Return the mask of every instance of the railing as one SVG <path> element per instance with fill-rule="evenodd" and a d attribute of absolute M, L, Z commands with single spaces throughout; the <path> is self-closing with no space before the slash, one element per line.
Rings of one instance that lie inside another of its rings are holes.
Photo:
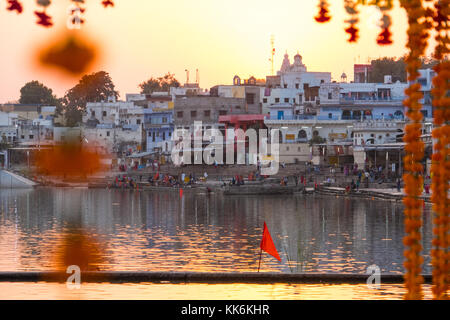
<path fill-rule="evenodd" d="M 365 98 L 357 97 L 359 98 L 353 97 L 341 97 L 339 100 L 340 103 L 376 103 L 397 102 L 401 102 L 405 99 L 402 97 L 393 97 L 395 98 L 389 97 L 382 98 L 378 97 L 369 97 Z"/>
<path fill-rule="evenodd" d="M 283 116 L 279 118 L 275 115 L 274 117 L 265 117 L 265 120 L 312 120 L 316 119 L 316 116 L 314 115 L 299 115 Z"/>

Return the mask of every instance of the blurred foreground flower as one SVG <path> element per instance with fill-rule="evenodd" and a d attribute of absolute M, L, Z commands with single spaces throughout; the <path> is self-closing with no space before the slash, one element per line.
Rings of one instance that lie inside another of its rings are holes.
<path fill-rule="evenodd" d="M 37 173 L 42 175 L 53 176 L 76 177 L 86 177 L 100 171 L 105 168 L 102 164 L 100 154 L 96 152 L 96 150 L 78 142 L 71 142 L 60 145 L 57 145 L 52 148 L 39 151 L 36 158 Z"/>
<path fill-rule="evenodd" d="M 42 49 L 38 56 L 39 63 L 46 67 L 53 67 L 71 76 L 79 76 L 87 71 L 97 57 L 97 48 L 86 40 L 74 34 L 68 33 L 55 43 L 50 44 L 49 46 Z"/>
<path fill-rule="evenodd" d="M 90 236 L 88 232 L 80 228 L 73 228 L 66 232 L 56 250 L 54 264 L 56 271 L 65 272 L 68 267 L 74 265 L 79 267 L 81 271 L 98 271 L 101 269 L 101 265 L 105 263 L 104 249 L 97 240 Z"/>

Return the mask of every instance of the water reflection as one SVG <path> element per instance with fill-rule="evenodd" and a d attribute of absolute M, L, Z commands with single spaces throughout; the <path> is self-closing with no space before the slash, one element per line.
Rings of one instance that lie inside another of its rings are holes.
<path fill-rule="evenodd" d="M 117 284 L 105 283 L 95 284 L 91 283 L 83 284 L 79 290 L 68 290 L 65 284 L 38 282 L 40 283 L 0 283 L 0 299 L 63 299 L 68 300 L 89 299 L 136 299 L 151 300 L 155 299 L 162 300 L 212 300 L 247 300 L 251 299 L 256 300 L 286 300 L 290 299 L 301 300 L 319 299 L 324 300 L 334 299 L 347 300 L 355 299 L 362 300 L 382 300 L 403 299 L 405 290 L 402 284 L 382 285 L 379 290 L 370 289 L 365 285 L 339 284 L 332 285 L 316 284 L 287 284 L 283 283 L 267 284 L 205 284 L 197 283 L 183 284 L 127 283 Z M 424 285 L 424 299 L 432 299 L 431 285 Z"/>
<path fill-rule="evenodd" d="M 282 264 L 267 255 L 263 255 L 261 272 L 313 272 L 364 273 L 369 265 L 376 264 L 386 273 L 403 273 L 403 215 L 401 206 L 392 202 L 352 199 L 342 197 L 242 196 L 226 197 L 215 194 L 194 194 L 186 191 L 180 199 L 178 192 L 155 192 L 126 190 L 60 189 L 43 188 L 34 190 L 0 191 L 0 271 L 12 271 L 51 270 L 52 256 L 65 231 L 70 227 L 70 221 L 77 219 L 105 248 L 106 262 L 101 266 L 101 270 L 119 270 L 237 272 L 257 271 L 263 221 L 267 222 L 270 232 L 282 259 Z M 423 235 L 425 251 L 424 273 L 431 273 L 429 254 L 432 228 L 429 209 L 425 209 Z"/>

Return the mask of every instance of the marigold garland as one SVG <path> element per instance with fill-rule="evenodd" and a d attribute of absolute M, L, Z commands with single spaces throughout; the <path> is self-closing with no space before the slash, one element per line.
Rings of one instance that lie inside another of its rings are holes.
<path fill-rule="evenodd" d="M 409 88 L 405 90 L 407 97 L 403 104 L 408 107 L 407 115 L 410 121 L 405 128 L 404 143 L 406 141 L 404 163 L 405 174 L 403 176 L 405 183 L 405 196 L 403 202 L 405 206 L 405 236 L 403 242 L 406 247 L 404 253 L 405 259 L 404 266 L 406 270 L 404 277 L 407 291 L 405 299 L 423 299 L 422 287 L 423 279 L 421 275 L 421 266 L 423 262 L 420 230 L 422 225 L 422 202 L 419 198 L 423 184 L 423 167 L 421 163 L 424 156 L 424 144 L 420 138 L 422 131 L 422 106 L 420 102 L 422 96 L 420 84 L 414 82 L 419 76 L 418 70 L 421 66 L 420 58 L 425 51 L 427 45 L 428 31 L 430 25 L 426 18 L 426 11 L 422 6 L 422 0 L 400 0 L 400 4 L 406 11 L 409 23 L 407 47 L 410 51 L 406 59 L 408 76 L 408 80 L 412 82 Z"/>
<path fill-rule="evenodd" d="M 431 263 L 433 267 L 433 283 L 432 290 L 434 299 L 444 300 L 449 298 L 448 294 L 450 269 L 449 262 L 450 258 L 449 247 L 450 243 L 449 234 L 450 225 L 448 192 L 450 175 L 450 166 L 448 146 L 450 142 L 450 128 L 449 124 L 450 116 L 449 108 L 450 104 L 450 99 L 447 95 L 450 89 L 450 61 L 442 61 L 433 68 L 437 74 L 433 79 L 433 88 L 431 93 L 433 94 L 434 120 L 433 138 L 437 141 L 434 145 L 434 149 L 432 160 L 431 174 L 433 175 L 432 182 L 432 198 L 434 216 L 433 221 L 433 237 L 431 255 L 432 258 Z M 448 32 L 448 20 L 450 4 L 450 0 L 442 0 L 435 3 L 435 11 L 433 17 L 435 23 L 436 37 L 437 45 L 435 49 L 435 58 L 441 60 L 449 53 L 448 44 L 448 37 L 444 35 Z"/>

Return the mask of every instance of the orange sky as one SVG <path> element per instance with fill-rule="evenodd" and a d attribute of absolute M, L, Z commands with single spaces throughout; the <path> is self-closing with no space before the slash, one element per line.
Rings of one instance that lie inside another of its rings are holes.
<path fill-rule="evenodd" d="M 378 12 L 373 8 L 362 8 L 360 18 L 361 38 L 357 44 L 349 44 L 344 29 L 345 14 L 341 0 L 330 0 L 332 19 L 328 24 L 318 24 L 312 19 L 317 12 L 317 0 L 230 0 L 226 1 L 212 0 L 189 1 L 185 0 L 116 0 L 115 8 L 104 9 L 98 1 L 87 1 L 86 22 L 81 31 L 100 45 L 103 53 L 102 59 L 94 71 L 103 70 L 109 72 L 123 100 L 126 93 L 139 93 L 138 84 L 152 76 L 156 77 L 170 71 L 184 84 L 186 77 L 185 69 L 190 69 L 190 81 L 195 80 L 195 69 L 199 69 L 201 87 L 208 88 L 217 84 L 230 84 L 234 75 L 238 74 L 242 78 L 253 76 L 263 78 L 270 73 L 270 35 L 275 35 L 275 70 L 279 70 L 285 51 L 292 57 L 298 50 L 309 71 L 331 71 L 334 79 L 338 79 L 343 71 L 347 73 L 349 80 L 353 79 L 353 63 L 366 63 L 368 59 L 384 56 L 400 56 L 407 52 L 404 47 L 406 40 L 406 14 L 398 6 L 392 11 L 393 22 L 394 44 L 386 47 L 377 46 L 375 40 L 379 31 L 377 18 Z M 24 4 L 24 13 L 20 15 L 5 10 L 6 2 L 0 2 L 0 103 L 19 99 L 20 89 L 27 81 L 37 80 L 52 88 L 59 97 L 78 81 L 73 79 L 67 80 L 48 72 L 33 67 L 34 47 L 50 41 L 66 28 L 68 0 L 53 1 L 47 12 L 54 17 L 55 26 L 48 29 L 35 25 L 35 0 L 21 0 Z"/>

